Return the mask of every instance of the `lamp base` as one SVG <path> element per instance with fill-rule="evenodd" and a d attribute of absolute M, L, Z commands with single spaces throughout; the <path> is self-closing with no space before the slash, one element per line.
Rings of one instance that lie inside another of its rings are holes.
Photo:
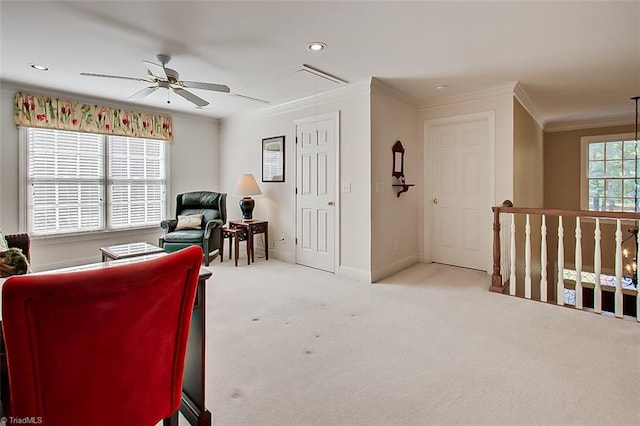
<path fill-rule="evenodd" d="M 249 221 L 253 220 L 252 215 L 255 204 L 255 201 L 250 197 L 244 197 L 239 201 L 240 208 L 242 212 L 242 221 Z"/>

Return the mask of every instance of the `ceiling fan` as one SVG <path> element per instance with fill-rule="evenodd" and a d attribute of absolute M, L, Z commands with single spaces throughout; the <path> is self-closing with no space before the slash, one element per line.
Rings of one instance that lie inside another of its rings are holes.
<path fill-rule="evenodd" d="M 178 72 L 165 66 L 170 61 L 171 57 L 165 54 L 157 54 L 156 57 L 160 64 L 149 61 L 142 61 L 152 68 L 147 70 L 148 73 L 146 78 L 140 78 L 102 74 L 90 73 L 80 73 L 80 75 L 94 77 L 110 78 L 132 80 L 153 84 L 137 92 L 128 98 L 130 100 L 136 100 L 144 98 L 154 92 L 159 88 L 169 89 L 199 107 L 203 107 L 209 104 L 209 102 L 197 96 L 184 88 L 208 90 L 226 93 L 230 92 L 229 87 L 225 85 L 201 82 L 187 81 L 180 80 Z M 168 99 L 166 103 L 171 103 Z"/>

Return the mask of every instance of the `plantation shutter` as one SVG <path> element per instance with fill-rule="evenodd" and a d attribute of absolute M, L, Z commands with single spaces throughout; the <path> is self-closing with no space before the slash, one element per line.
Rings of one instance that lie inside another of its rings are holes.
<path fill-rule="evenodd" d="M 99 135 L 48 129 L 29 128 L 27 132 L 28 138 L 28 188 L 31 202 L 28 208 L 32 211 L 28 214 L 29 228 L 34 235 L 42 235 L 97 230 L 104 228 L 104 138 Z"/>
<path fill-rule="evenodd" d="M 110 223 L 112 228 L 125 228 L 134 226 L 157 225 L 165 215 L 165 163 L 165 143 L 158 140 L 143 139 L 115 136 L 109 136 L 109 161 L 108 166 L 110 205 Z"/>

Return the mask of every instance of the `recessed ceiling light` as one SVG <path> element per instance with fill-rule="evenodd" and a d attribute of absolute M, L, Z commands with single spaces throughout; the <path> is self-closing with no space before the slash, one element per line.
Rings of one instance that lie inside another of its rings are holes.
<path fill-rule="evenodd" d="M 318 52 L 323 50 L 327 48 L 327 46 L 325 43 L 321 42 L 313 42 L 309 44 L 308 43 L 307 49 L 312 52 Z"/>
<path fill-rule="evenodd" d="M 34 64 L 29 65 L 34 69 L 36 70 L 43 71 L 47 71 L 48 69 L 48 67 L 42 65 Z"/>
<path fill-rule="evenodd" d="M 443 89 L 447 88 L 447 84 L 439 83 L 440 84 L 436 84 L 435 89 L 438 90 L 445 90 Z"/>

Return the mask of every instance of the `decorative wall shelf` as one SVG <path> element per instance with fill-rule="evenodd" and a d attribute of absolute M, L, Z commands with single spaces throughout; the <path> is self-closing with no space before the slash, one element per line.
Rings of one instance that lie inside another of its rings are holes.
<path fill-rule="evenodd" d="M 401 188 L 403 189 L 399 189 L 397 193 L 397 197 L 400 197 L 401 194 L 408 191 L 409 187 L 415 186 L 415 184 L 392 184 L 393 187 Z"/>
<path fill-rule="evenodd" d="M 393 158 L 393 162 L 392 175 L 397 183 L 392 184 L 392 187 L 398 188 L 397 197 L 400 197 L 400 193 L 401 194 L 408 191 L 409 187 L 415 186 L 415 184 L 408 184 L 405 182 L 404 169 L 404 156 L 405 150 L 400 141 L 397 141 L 392 148 Z"/>

